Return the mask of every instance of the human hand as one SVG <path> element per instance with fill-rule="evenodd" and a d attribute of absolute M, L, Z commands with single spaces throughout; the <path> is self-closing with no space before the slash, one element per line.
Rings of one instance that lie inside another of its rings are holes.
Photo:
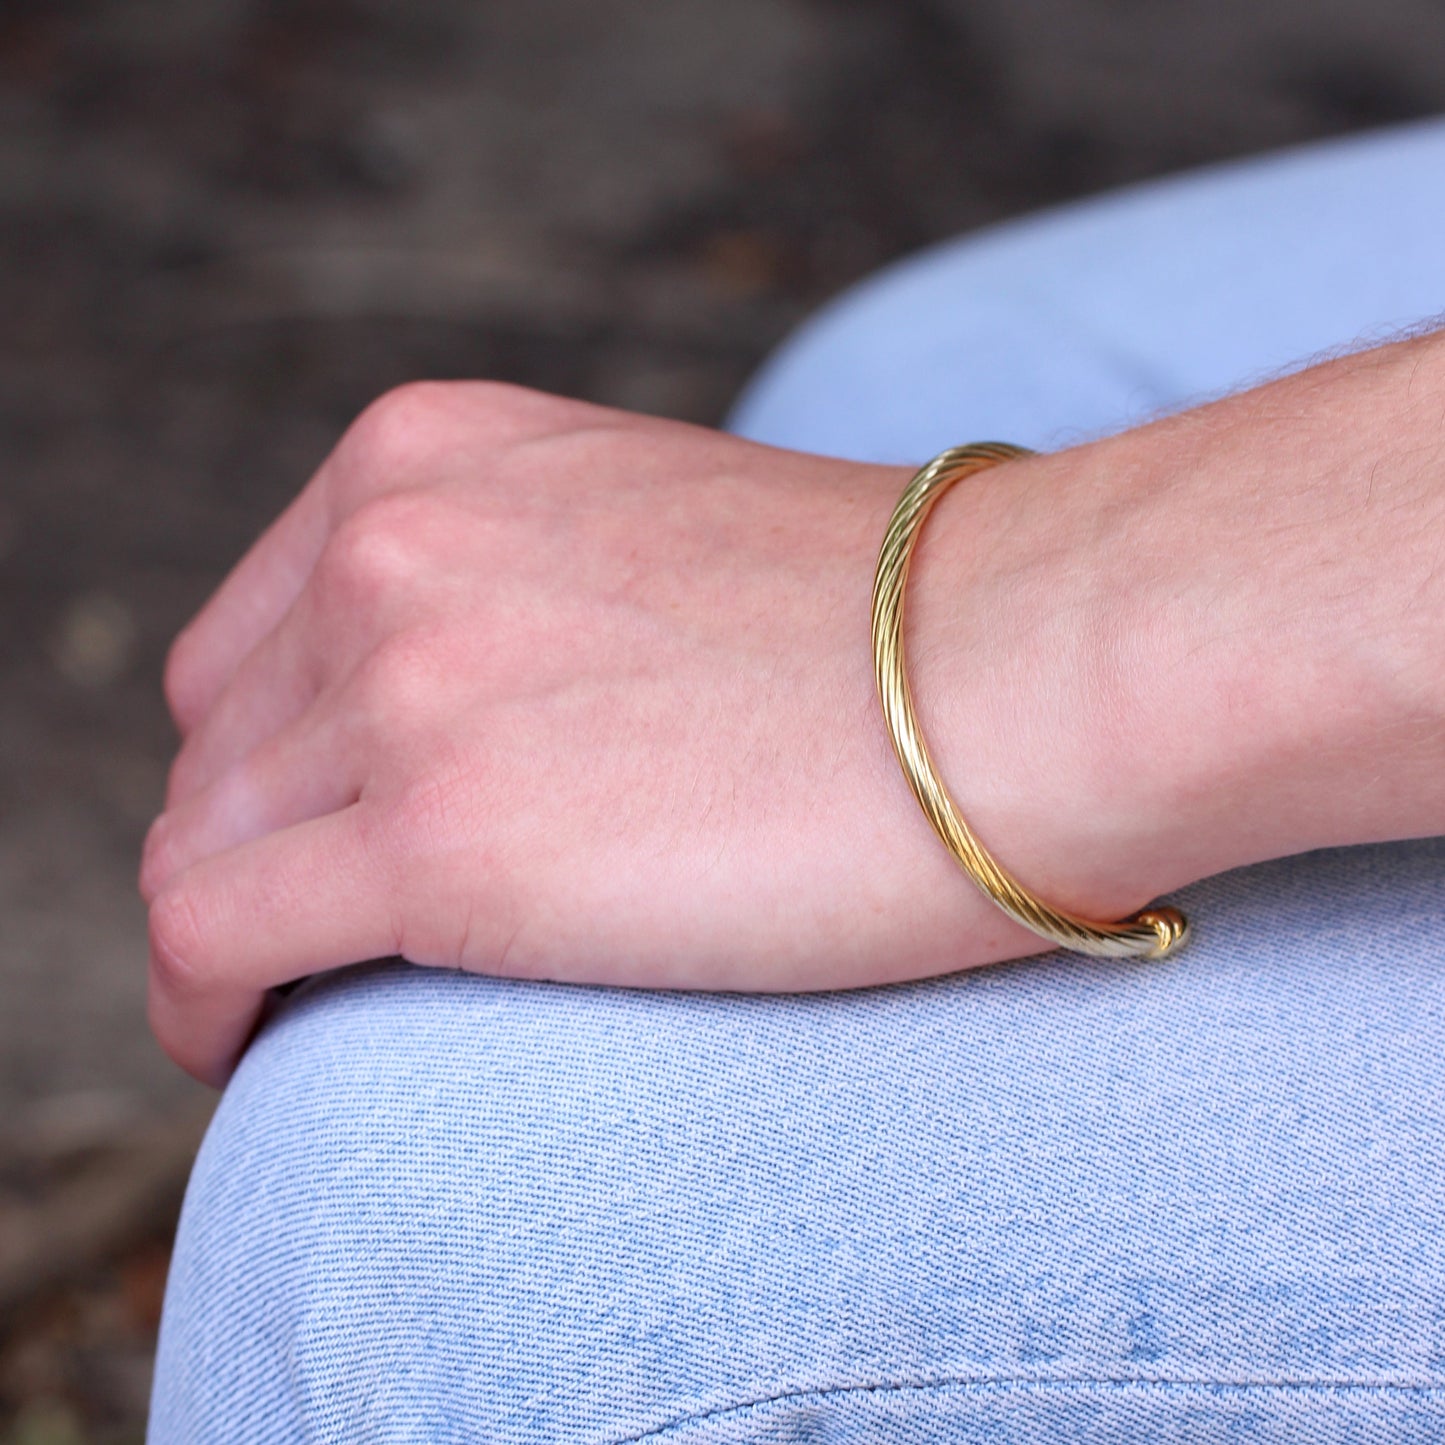
<path fill-rule="evenodd" d="M 153 1026 L 172 1056 L 201 1078 L 222 1080 L 250 1034 L 266 988 L 330 967 L 384 955 L 495 974 L 658 987 L 787 990 L 845 987 L 925 974 L 1042 947 L 977 897 L 929 833 L 899 775 L 878 716 L 868 641 L 869 596 L 878 539 L 908 472 L 780 452 L 710 432 L 480 383 L 407 387 L 373 406 L 175 644 L 165 685 L 183 743 L 145 852 L 141 888 L 151 905 Z M 964 595 L 941 568 L 911 603 L 925 631 Z M 949 672 L 939 655 L 920 694 L 926 708 Z"/>

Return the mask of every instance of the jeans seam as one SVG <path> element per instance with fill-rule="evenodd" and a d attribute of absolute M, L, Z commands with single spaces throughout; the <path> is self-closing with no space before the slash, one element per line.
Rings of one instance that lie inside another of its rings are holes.
<path fill-rule="evenodd" d="M 638 1445 L 642 1442 L 660 1440 L 685 1429 L 762 1407 L 790 1402 L 823 1401 L 839 1396 L 922 1393 L 937 1391 L 1032 1391 L 1101 1389 L 1148 1392 L 1198 1389 L 1246 1394 L 1265 1392 L 1308 1394 L 1353 1393 L 1414 1398 L 1445 1395 L 1445 1384 L 1411 1384 L 1346 1380 L 1268 1380 L 1120 1378 L 1099 1377 L 959 1376 L 916 1381 L 893 1381 L 790 1389 L 706 1409 L 636 1433 L 611 1438 L 608 1445 Z"/>

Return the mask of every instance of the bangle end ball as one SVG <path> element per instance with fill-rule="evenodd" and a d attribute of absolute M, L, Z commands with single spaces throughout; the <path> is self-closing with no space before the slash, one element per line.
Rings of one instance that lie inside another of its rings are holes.
<path fill-rule="evenodd" d="M 1177 908 L 1170 906 L 1161 906 L 1143 911 L 1137 915 L 1137 922 L 1153 927 L 1158 937 L 1158 943 L 1154 950 L 1143 956 L 1147 959 L 1164 959 L 1188 942 L 1190 925 L 1184 914 Z"/>

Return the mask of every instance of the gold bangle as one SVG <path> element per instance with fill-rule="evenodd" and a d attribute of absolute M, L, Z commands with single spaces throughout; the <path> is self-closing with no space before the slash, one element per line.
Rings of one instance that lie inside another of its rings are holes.
<path fill-rule="evenodd" d="M 1002 443 L 979 443 L 946 450 L 916 474 L 905 489 L 893 513 L 881 548 L 873 593 L 872 634 L 877 685 L 887 728 L 907 781 L 935 832 L 976 885 L 1011 918 L 1061 947 L 1093 956 L 1160 958 L 1178 948 L 1187 938 L 1188 924 L 1183 914 L 1171 906 L 1152 907 L 1118 922 L 1093 922 L 1052 908 L 1034 896 L 997 863 L 971 832 L 936 772 L 917 721 L 905 665 L 903 634 L 905 588 L 914 545 L 932 506 L 954 482 L 1002 462 L 1031 454 L 1026 449 Z"/>

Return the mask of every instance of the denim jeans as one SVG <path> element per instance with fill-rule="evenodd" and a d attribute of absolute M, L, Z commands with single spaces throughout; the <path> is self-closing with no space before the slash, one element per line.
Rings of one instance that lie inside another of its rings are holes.
<path fill-rule="evenodd" d="M 513 982 L 375 963 L 316 980 L 294 994 L 245 1058 L 223 1101 L 192 1178 L 169 1285 L 151 1422 L 152 1445 L 228 1442 L 1035 1442 L 1439 1442 L 1445 1433 L 1445 839 L 1308 854 L 1210 879 L 1178 894 L 1198 931 L 1177 962 L 1121 965 L 1060 954 L 912 985 L 790 998 L 645 993 Z M 994 435 L 1043 447 L 1122 425 L 1429 317 L 1445 307 L 1445 126 L 1431 124 L 1148 186 L 944 246 L 884 272 L 803 328 L 742 399 L 736 427 L 780 444 L 877 459 L 920 459 L 956 441 Z"/>

